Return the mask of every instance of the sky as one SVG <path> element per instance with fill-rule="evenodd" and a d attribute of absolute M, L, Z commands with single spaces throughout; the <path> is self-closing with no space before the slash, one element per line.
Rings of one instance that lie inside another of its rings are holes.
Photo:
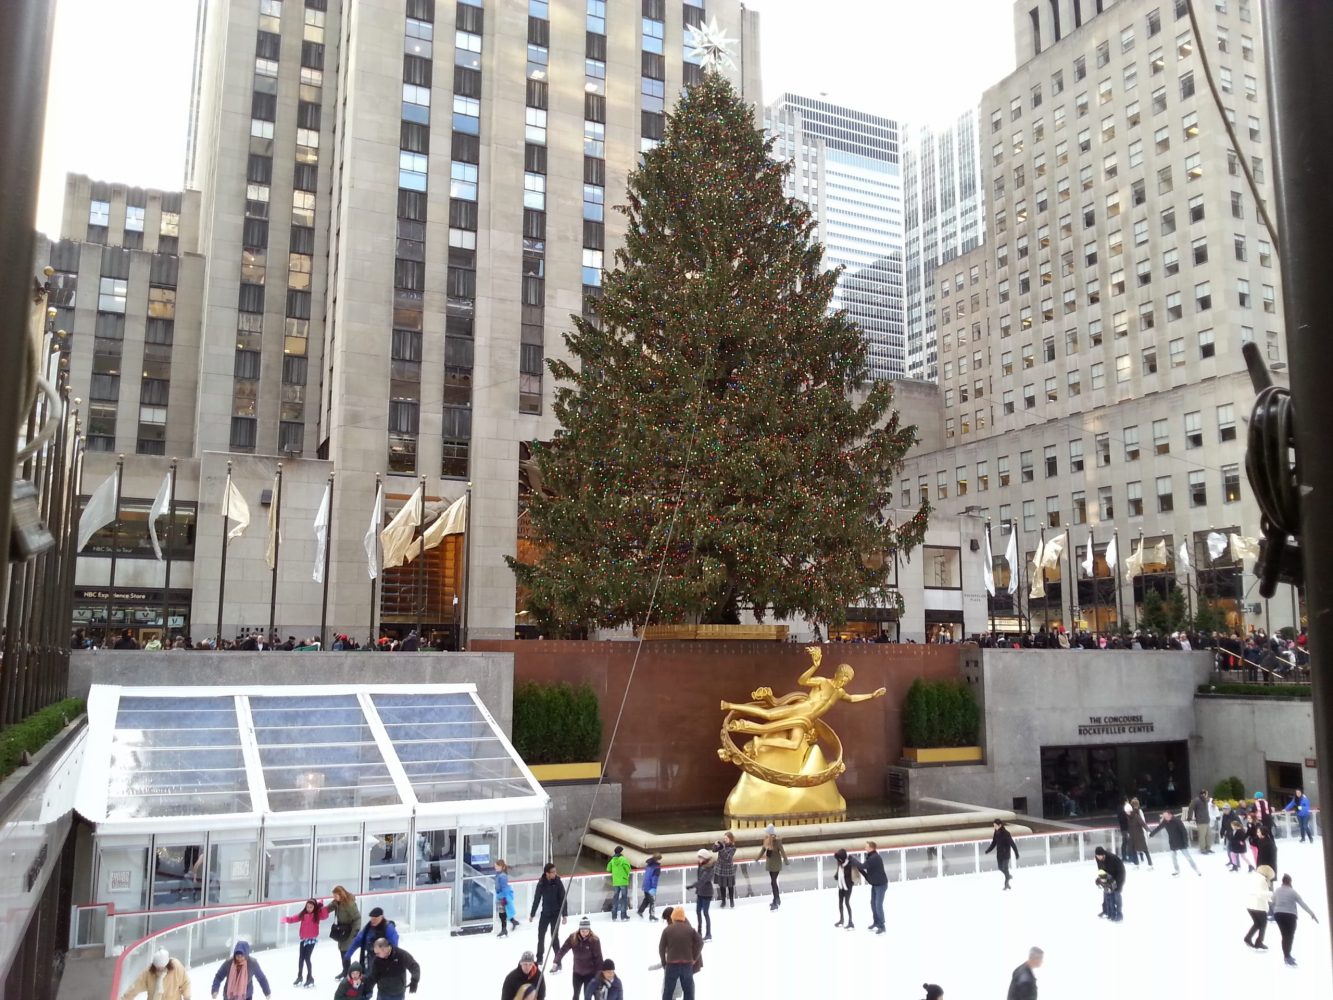
<path fill-rule="evenodd" d="M 177 189 L 182 186 L 196 10 L 195 0 L 58 0 L 37 228 L 52 235 L 59 231 L 65 174 L 69 171 L 150 188 Z M 746 0 L 747 6 L 760 12 L 765 101 L 785 91 L 821 96 L 863 110 L 917 123 L 945 122 L 977 104 L 982 91 L 1013 69 L 1012 0 Z"/>

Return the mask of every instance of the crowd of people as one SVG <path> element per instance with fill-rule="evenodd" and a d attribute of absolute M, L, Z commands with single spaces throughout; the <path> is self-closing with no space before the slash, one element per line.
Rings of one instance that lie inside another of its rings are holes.
<path fill-rule="evenodd" d="M 95 636 L 80 627 L 71 634 L 70 648 L 77 650 L 119 650 L 168 651 L 187 650 L 214 651 L 287 651 L 316 652 L 325 648 L 320 636 L 295 637 L 290 635 L 283 639 L 279 633 L 248 632 L 231 639 L 204 638 L 196 641 L 184 633 L 168 637 L 165 641 L 154 633 L 141 644 L 132 629 L 127 628 L 118 633 Z M 451 648 L 449 637 L 444 633 L 434 633 L 428 642 L 413 628 L 402 634 L 383 634 L 377 639 L 362 643 L 345 633 L 337 633 L 328 645 L 329 651 L 413 652 L 423 650 L 444 651 Z"/>

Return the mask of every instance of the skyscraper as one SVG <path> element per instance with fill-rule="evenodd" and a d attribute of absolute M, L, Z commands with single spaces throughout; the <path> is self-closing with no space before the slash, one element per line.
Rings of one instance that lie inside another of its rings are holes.
<path fill-rule="evenodd" d="M 832 301 L 859 324 L 866 336 L 870 377 L 877 379 L 898 378 L 906 374 L 906 345 L 904 324 L 903 203 L 899 125 L 896 121 L 819 99 L 787 93 L 767 107 L 765 125 L 774 139 L 773 155 L 793 162 L 786 193 L 807 203 L 817 223 L 827 265 L 845 268 Z"/>

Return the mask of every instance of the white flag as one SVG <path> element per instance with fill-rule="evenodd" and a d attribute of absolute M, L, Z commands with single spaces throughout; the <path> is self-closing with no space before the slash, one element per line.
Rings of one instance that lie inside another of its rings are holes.
<path fill-rule="evenodd" d="M 1030 588 L 1029 589 L 1029 598 L 1043 598 L 1045 594 L 1045 587 L 1044 572 L 1042 568 L 1042 559 L 1044 544 L 1043 540 L 1038 540 L 1029 569 Z"/>
<path fill-rule="evenodd" d="M 990 534 L 988 529 L 985 534 L 985 562 L 983 568 L 983 583 L 989 596 L 994 597 L 996 592 L 994 577 L 994 568 Z"/>
<path fill-rule="evenodd" d="M 413 543 L 414 554 L 437 547 L 446 536 L 465 533 L 467 518 L 467 493 L 449 505 L 424 532 L 418 544 Z"/>
<path fill-rule="evenodd" d="M 317 549 L 313 572 L 313 580 L 317 583 L 322 583 L 327 552 L 328 538 L 328 528 L 331 506 L 331 483 L 326 486 L 320 506 L 317 512 L 313 527 L 317 543 Z"/>
<path fill-rule="evenodd" d="M 1227 538 L 1223 533 L 1212 531 L 1208 535 L 1206 540 L 1210 561 L 1215 561 L 1221 557 L 1227 548 Z"/>
<path fill-rule="evenodd" d="M 1168 565 L 1167 547 L 1164 539 L 1160 539 L 1153 547 L 1149 556 L 1145 561 L 1150 565 L 1160 566 L 1164 568 Z"/>
<path fill-rule="evenodd" d="M 379 574 L 379 536 L 383 523 L 383 500 L 384 492 L 382 482 L 378 486 L 371 514 L 369 526 L 364 538 L 364 547 L 367 555 L 369 579 L 375 580 Z"/>
<path fill-rule="evenodd" d="M 1016 531 L 1011 529 L 1005 553 L 1005 559 L 1008 567 L 1009 575 L 1008 591 L 1011 596 L 1018 591 L 1019 569 L 1017 560 Z"/>
<path fill-rule="evenodd" d="M 267 541 L 265 555 L 266 564 L 270 570 L 275 569 L 280 541 L 280 512 L 279 508 L 281 491 L 279 475 L 275 474 L 274 483 L 271 492 L 271 501 L 268 512 L 267 533 Z"/>
<path fill-rule="evenodd" d="M 1040 551 L 1038 562 L 1043 569 L 1057 568 L 1066 543 L 1066 536 L 1063 532 L 1047 540 Z"/>
<path fill-rule="evenodd" d="M 250 522 L 250 514 L 248 505 L 233 481 L 229 472 L 227 480 L 222 505 L 222 512 L 225 519 L 235 521 L 236 525 L 227 532 L 227 539 L 233 539 L 241 536 Z"/>
<path fill-rule="evenodd" d="M 169 513 L 171 485 L 171 476 L 169 472 L 164 478 L 157 495 L 150 509 L 148 521 L 150 538 L 156 558 L 161 561 L 163 557 L 157 532 L 157 519 Z"/>
<path fill-rule="evenodd" d="M 1258 540 L 1236 534 L 1229 534 L 1231 554 L 1233 560 L 1240 561 L 1247 559 L 1257 559 L 1259 555 Z"/>
<path fill-rule="evenodd" d="M 76 551 L 82 551 L 94 534 L 103 527 L 113 522 L 117 516 L 116 503 L 117 495 L 117 473 L 112 473 L 97 489 L 91 496 L 80 517 Z"/>
<path fill-rule="evenodd" d="M 1124 565 L 1126 577 L 1132 578 L 1143 574 L 1143 567 L 1144 549 L 1142 544 L 1137 552 L 1132 552 L 1130 556 L 1126 558 Z"/>
<path fill-rule="evenodd" d="M 1094 540 L 1091 531 L 1089 531 L 1085 555 L 1084 559 L 1081 565 L 1086 576 L 1091 577 L 1094 575 L 1095 562 L 1095 555 Z"/>
<path fill-rule="evenodd" d="M 1183 567 L 1187 572 L 1191 567 L 1187 542 L 1181 541 L 1177 555 L 1177 559 L 1178 565 Z"/>
<path fill-rule="evenodd" d="M 413 546 L 417 529 L 421 523 L 423 515 L 423 488 L 419 485 L 409 499 L 380 534 L 383 551 L 383 569 L 393 568 L 411 560 L 414 556 Z"/>
<path fill-rule="evenodd" d="M 1105 554 L 1105 558 L 1109 571 L 1114 572 L 1117 564 L 1118 556 L 1116 541 L 1114 534 L 1112 538 L 1108 543 Z"/>

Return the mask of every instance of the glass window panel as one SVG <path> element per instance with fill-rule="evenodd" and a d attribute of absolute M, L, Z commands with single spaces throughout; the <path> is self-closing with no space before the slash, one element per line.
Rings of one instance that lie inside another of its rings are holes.
<path fill-rule="evenodd" d="M 305 898 L 311 895 L 311 870 L 313 858 L 313 839 L 311 827 L 284 831 L 280 835 L 268 834 L 266 845 L 263 898 L 267 900 Z M 321 899 L 328 890 L 322 887 L 318 893 Z"/>
<path fill-rule="evenodd" d="M 343 825 L 321 825 L 316 828 L 315 845 L 315 881 L 318 893 L 330 893 L 334 886 L 341 885 L 355 895 L 361 891 L 361 880 L 364 834 L 360 824 Z"/>

